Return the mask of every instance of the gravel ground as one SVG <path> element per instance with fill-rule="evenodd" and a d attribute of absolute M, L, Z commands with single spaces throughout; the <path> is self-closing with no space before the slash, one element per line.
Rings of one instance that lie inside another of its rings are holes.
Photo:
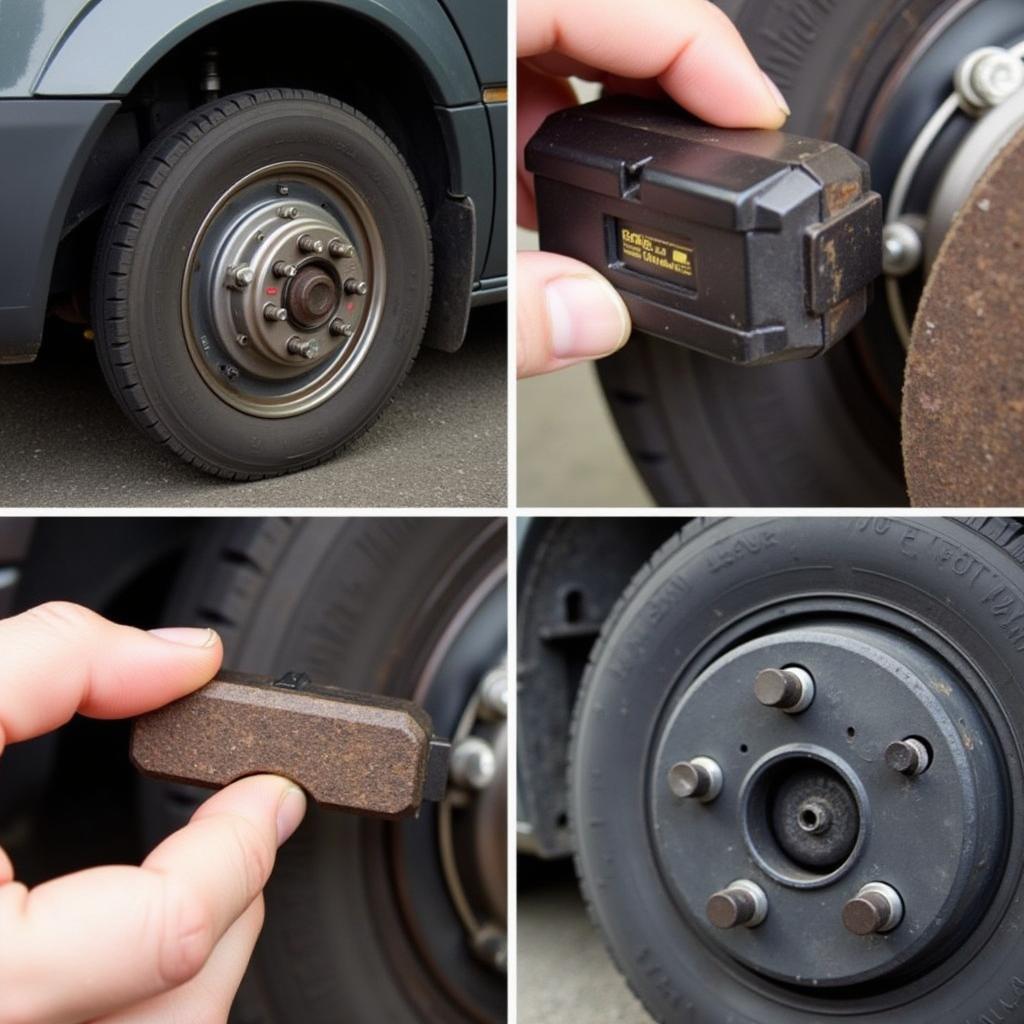
<path fill-rule="evenodd" d="M 454 355 L 424 349 L 382 420 L 338 458 L 300 474 L 250 483 L 231 483 L 202 474 L 146 439 L 123 415 L 108 392 L 90 348 L 72 331 L 46 340 L 41 358 L 31 365 L 0 367 L 0 467 L 0 505 L 8 507 L 117 507 L 121 506 L 250 507 L 386 507 L 447 506 L 498 507 L 506 504 L 507 461 L 506 308 L 503 304 L 476 310 L 464 348 Z"/>
<path fill-rule="evenodd" d="M 612 962 L 600 936 L 587 915 L 569 862 L 538 864 L 521 859 L 518 897 L 517 988 L 517 1024 L 650 1024 L 652 1020 L 628 988 Z"/>

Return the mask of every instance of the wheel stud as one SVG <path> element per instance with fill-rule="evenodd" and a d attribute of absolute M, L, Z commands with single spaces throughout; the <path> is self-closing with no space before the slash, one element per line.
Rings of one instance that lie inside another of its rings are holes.
<path fill-rule="evenodd" d="M 347 294 L 357 294 L 361 296 L 366 296 L 368 288 L 365 281 L 360 281 L 354 278 L 350 278 L 345 281 L 344 287 Z"/>
<path fill-rule="evenodd" d="M 462 787 L 479 790 L 486 788 L 495 778 L 497 766 L 493 749 L 487 742 L 477 736 L 468 736 L 456 744 L 450 755 L 449 773 L 454 783 Z"/>
<path fill-rule="evenodd" d="M 331 323 L 329 329 L 332 336 L 344 336 L 348 337 L 352 335 L 353 331 L 352 326 L 340 319 L 335 318 Z"/>
<path fill-rule="evenodd" d="M 331 240 L 328 246 L 328 250 L 331 257 L 336 259 L 343 258 L 348 258 L 352 256 L 354 252 L 353 247 L 336 238 Z"/>
<path fill-rule="evenodd" d="M 920 740 L 912 736 L 889 744 L 884 755 L 887 766 L 903 775 L 910 777 L 922 774 L 930 765 L 930 756 L 928 747 Z"/>
<path fill-rule="evenodd" d="M 246 265 L 241 265 L 228 271 L 229 286 L 239 290 L 246 288 L 253 282 L 255 274 L 252 268 Z"/>
<path fill-rule="evenodd" d="M 297 269 L 294 265 L 282 260 L 279 260 L 273 264 L 273 273 L 275 277 L 282 278 L 290 278 L 295 277 L 297 273 Z"/>
<path fill-rule="evenodd" d="M 788 667 L 783 669 L 767 668 L 757 672 L 754 689 L 756 697 L 761 704 L 781 710 L 788 714 L 797 714 L 807 709 L 813 700 L 815 689 L 812 677 L 805 670 L 795 667 Z"/>
<path fill-rule="evenodd" d="M 263 316 L 267 321 L 276 322 L 286 321 L 288 315 L 286 310 L 272 303 L 266 303 L 263 308 Z"/>
<path fill-rule="evenodd" d="M 284 219 L 293 219 L 297 218 L 299 212 L 296 206 L 284 206 L 286 207 L 281 207 L 277 210 L 278 216 Z"/>
<path fill-rule="evenodd" d="M 308 254 L 322 254 L 324 250 L 324 246 L 322 241 L 314 239 L 309 234 L 303 234 L 298 241 L 298 246 L 301 252 Z"/>
<path fill-rule="evenodd" d="M 677 762 L 670 767 L 667 774 L 668 787 L 676 797 L 697 799 L 701 802 L 709 802 L 715 799 L 721 791 L 724 776 L 720 767 L 712 758 L 699 756 L 687 761 Z"/>
<path fill-rule="evenodd" d="M 844 905 L 842 913 L 843 925 L 854 934 L 862 936 L 891 931 L 899 924 L 903 917 L 904 911 L 903 903 L 899 894 L 894 888 L 883 882 L 873 882 L 862 887 L 855 896 Z"/>
<path fill-rule="evenodd" d="M 768 904 L 767 897 L 762 888 L 755 883 L 745 879 L 732 882 L 726 889 L 713 893 L 707 902 L 706 913 L 711 924 L 720 929 L 729 929 L 741 926 L 752 928 L 762 923 L 768 913 Z"/>
<path fill-rule="evenodd" d="M 315 339 L 309 340 L 305 340 L 297 336 L 292 336 L 287 343 L 287 350 L 290 354 L 301 356 L 308 360 L 315 358 L 319 353 L 319 347 L 318 343 Z"/>

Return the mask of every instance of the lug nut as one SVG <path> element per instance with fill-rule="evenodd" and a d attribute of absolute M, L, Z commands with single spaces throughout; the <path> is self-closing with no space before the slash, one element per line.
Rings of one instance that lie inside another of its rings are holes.
<path fill-rule="evenodd" d="M 508 683 L 506 666 L 503 664 L 491 669 L 484 676 L 479 687 L 480 709 L 487 718 L 498 720 L 507 718 L 508 710 Z"/>
<path fill-rule="evenodd" d="M 344 288 L 346 293 L 351 294 L 357 294 L 361 296 L 366 296 L 368 288 L 365 281 L 360 281 L 354 278 L 350 278 L 345 281 Z"/>
<path fill-rule="evenodd" d="M 284 219 L 295 219 L 298 215 L 299 212 L 296 206 L 284 206 L 286 207 L 281 207 L 277 210 L 278 216 Z"/>
<path fill-rule="evenodd" d="M 309 340 L 305 340 L 297 336 L 292 336 L 287 343 L 287 350 L 290 354 L 301 356 L 308 360 L 315 358 L 319 353 L 319 347 L 318 343 L 315 339 Z"/>
<path fill-rule="evenodd" d="M 237 289 L 243 289 L 249 286 L 254 280 L 254 272 L 250 266 L 242 265 L 229 270 L 230 285 Z"/>
<path fill-rule="evenodd" d="M 318 254 L 322 254 L 324 250 L 324 246 L 322 241 L 314 239 L 309 234 L 303 234 L 298 241 L 298 247 L 303 253 L 310 254 L 314 253 Z"/>
<path fill-rule="evenodd" d="M 783 669 L 767 668 L 758 672 L 755 682 L 755 695 L 760 703 L 768 707 L 778 708 L 788 714 L 796 714 L 805 710 L 813 701 L 815 689 L 812 677 L 803 669 L 796 667 L 788 667 Z"/>
<path fill-rule="evenodd" d="M 353 333 L 353 329 L 351 325 L 340 319 L 334 319 L 331 323 L 329 329 L 332 336 L 343 336 L 350 337 Z"/>
<path fill-rule="evenodd" d="M 683 761 L 673 764 L 669 769 L 667 775 L 668 786 L 674 795 L 681 798 L 693 798 L 705 803 L 715 799 L 721 791 L 724 776 L 720 767 L 713 759 L 703 756 L 697 756 L 688 761 Z"/>
<path fill-rule="evenodd" d="M 295 277 L 297 273 L 297 269 L 294 265 L 282 260 L 279 260 L 273 264 L 273 273 L 275 277 L 282 278 L 290 278 Z"/>
<path fill-rule="evenodd" d="M 263 308 L 263 316 L 268 321 L 276 322 L 285 321 L 288 315 L 286 310 L 272 303 L 266 303 Z"/>
<path fill-rule="evenodd" d="M 732 882 L 726 889 L 713 893 L 706 904 L 706 914 L 711 924 L 720 929 L 729 929 L 740 926 L 754 928 L 763 922 L 768 912 L 768 904 L 767 897 L 762 888 L 755 883 L 745 879 Z"/>
<path fill-rule="evenodd" d="M 873 882 L 862 887 L 855 896 L 844 905 L 842 913 L 843 924 L 852 933 L 862 936 L 890 931 L 896 927 L 903 918 L 904 910 L 902 899 L 895 889 L 883 882 Z"/>
<path fill-rule="evenodd" d="M 352 256 L 354 251 L 352 246 L 337 238 L 331 240 L 328 246 L 328 250 L 331 257 L 336 259 L 341 258 L 348 258 Z"/>
<path fill-rule="evenodd" d="M 495 756 L 492 747 L 484 740 L 475 736 L 469 736 L 458 742 L 453 749 L 450 756 L 449 772 L 454 784 L 467 788 L 479 790 L 486 788 L 494 779 L 497 768 Z"/>
<path fill-rule="evenodd" d="M 909 777 L 920 775 L 930 766 L 930 756 L 928 748 L 922 741 L 913 736 L 889 744 L 884 755 L 887 766 L 893 770 Z"/>

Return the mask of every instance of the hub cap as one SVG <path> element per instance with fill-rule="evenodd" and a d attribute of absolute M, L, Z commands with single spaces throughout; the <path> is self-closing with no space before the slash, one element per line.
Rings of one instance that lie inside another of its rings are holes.
<path fill-rule="evenodd" d="M 201 226 L 189 255 L 182 287 L 182 315 L 189 352 L 205 381 L 221 399 L 243 412 L 264 417 L 282 417 L 308 412 L 335 394 L 356 371 L 374 339 L 387 286 L 382 241 L 366 203 L 340 174 L 319 164 L 275 164 L 244 178 L 225 193 Z"/>
<path fill-rule="evenodd" d="M 656 853 L 668 890 L 694 928 L 723 953 L 764 976 L 804 986 L 839 988 L 925 969 L 958 941 L 996 881 L 1004 813 L 996 749 L 985 722 L 955 671 L 925 646 L 881 627 L 837 622 L 782 631 L 747 642 L 710 665 L 668 710 L 650 768 L 650 808 Z M 753 682 L 764 669 L 792 667 L 805 671 L 814 681 L 814 699 L 800 714 L 787 714 L 756 699 Z M 762 889 L 768 907 L 762 924 L 724 929 L 707 918 L 709 898 L 741 883 Z M 722 771 L 720 794 L 710 803 L 678 797 L 665 780 L 674 763 L 696 756 L 712 758 Z M 903 740 L 928 759 L 926 770 L 908 776 L 889 748 Z M 861 924 L 874 899 L 880 906 L 876 931 L 857 935 L 849 923 Z M 886 915 L 883 896 L 900 909 Z"/>

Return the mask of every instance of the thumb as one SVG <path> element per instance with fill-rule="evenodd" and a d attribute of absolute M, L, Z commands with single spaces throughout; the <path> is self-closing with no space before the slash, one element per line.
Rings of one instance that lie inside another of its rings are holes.
<path fill-rule="evenodd" d="M 624 302 L 609 282 L 590 267 L 570 258 L 543 252 L 526 252 L 517 256 L 517 373 L 520 378 L 553 371 L 587 359 L 594 359 L 609 355 L 626 343 L 631 331 L 630 318 Z"/>

